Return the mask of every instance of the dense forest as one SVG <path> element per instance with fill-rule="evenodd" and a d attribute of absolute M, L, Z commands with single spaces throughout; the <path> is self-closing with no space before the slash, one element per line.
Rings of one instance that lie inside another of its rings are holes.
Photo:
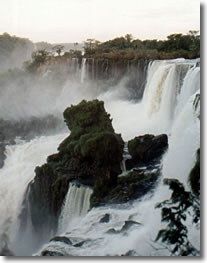
<path fill-rule="evenodd" d="M 134 39 L 131 34 L 127 34 L 123 37 L 119 37 L 102 43 L 94 39 L 88 39 L 85 43 L 84 48 L 86 56 L 94 56 L 112 58 L 117 58 L 122 57 L 131 59 L 132 58 L 140 58 L 147 57 L 151 59 L 166 59 L 182 57 L 187 58 L 195 58 L 200 56 L 200 36 L 198 31 L 194 31 L 190 30 L 186 35 L 179 33 L 172 34 L 167 37 L 167 40 L 159 40 L 155 39 L 151 40 L 144 40 Z"/>

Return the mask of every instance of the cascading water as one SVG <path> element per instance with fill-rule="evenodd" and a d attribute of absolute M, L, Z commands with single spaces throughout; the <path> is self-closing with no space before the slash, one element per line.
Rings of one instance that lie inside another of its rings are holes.
<path fill-rule="evenodd" d="M 63 206 L 59 221 L 59 231 L 57 232 L 64 232 L 70 230 L 73 226 L 78 224 L 82 217 L 84 217 L 87 213 L 90 207 L 90 197 L 92 193 L 92 189 L 88 187 L 80 185 L 78 185 L 74 183 L 70 183 L 69 186 L 68 195 L 67 193 L 66 199 Z"/>
<path fill-rule="evenodd" d="M 121 133 L 125 141 L 139 135 L 149 133 L 158 134 L 166 132 L 169 136 L 169 148 L 162 161 L 163 168 L 162 172 L 164 178 L 177 178 L 187 186 L 187 177 L 195 162 L 195 154 L 200 144 L 200 124 L 198 115 L 195 111 L 193 103 L 200 87 L 200 68 L 197 64 L 197 60 L 181 60 L 153 61 L 148 67 L 146 85 L 142 100 L 137 103 L 125 99 L 126 91 L 125 82 L 121 82 L 114 87 L 108 88 L 108 92 L 99 92 L 98 98 L 104 100 L 106 109 L 111 114 L 116 132 Z M 169 251 L 155 248 L 153 241 L 161 226 L 160 209 L 154 209 L 155 203 L 169 198 L 170 191 L 160 184 L 154 193 L 153 198 L 151 193 L 141 200 L 137 200 L 132 203 L 123 205 L 94 208 L 88 212 L 91 189 L 76 185 L 70 184 L 69 189 L 59 221 L 59 228 L 58 232 L 70 239 L 75 246 L 70 246 L 61 242 L 51 242 L 43 246 L 48 250 L 60 251 L 65 255 L 83 256 L 132 255 L 150 256 L 155 255 L 169 255 Z M 29 183 L 34 177 L 34 168 L 43 163 L 48 155 L 54 153 L 58 145 L 63 140 L 63 135 L 39 137 L 29 142 L 19 142 L 15 145 L 7 147 L 5 164 L 0 173 L 2 180 L 0 192 L 1 196 L 0 209 L 1 216 L 0 223 L 1 234 L 8 237 L 7 243 L 15 253 L 21 255 L 23 252 L 15 247 L 18 237 L 18 230 L 20 223 L 17 216 L 21 213 L 23 196 Z M 8 112 L 8 105 L 14 87 L 9 88 L 7 92 L 1 91 L 1 116 L 9 119 L 13 117 L 18 118 L 47 115 L 49 113 L 56 114 L 61 112 L 72 103 L 78 103 L 81 99 L 96 97 L 91 90 L 88 94 L 85 90 L 79 89 L 87 78 L 86 65 L 86 59 L 82 59 L 81 76 L 78 82 L 67 81 L 59 89 L 45 87 L 45 89 L 38 88 L 25 89 L 20 87 L 20 91 L 15 98 L 15 102 Z M 22 98 L 24 93 L 28 94 L 29 102 L 25 102 Z M 199 233 L 195 231 L 192 236 L 199 239 Z M 194 242 L 195 247 L 199 248 L 199 242 Z M 72 62 L 75 68 L 76 60 Z M 83 241 L 82 245 L 75 245 Z M 38 93 L 43 95 L 38 97 Z"/>
<path fill-rule="evenodd" d="M 17 235 L 20 224 L 18 217 L 21 213 L 22 207 L 21 207 L 25 192 L 28 185 L 35 175 L 34 170 L 37 165 L 45 161 L 48 155 L 56 151 L 59 141 L 64 138 L 65 135 L 56 135 L 54 136 L 47 136 L 36 138 L 29 142 L 21 141 L 17 141 L 17 145 L 7 146 L 6 153 L 7 158 L 6 158 L 4 166 L 0 171 L 1 182 L 0 191 L 0 209 L 1 213 L 0 222 L 0 237 L 7 235 L 8 246 L 12 248 L 12 250 L 16 250 L 15 246 L 22 242 L 16 240 Z M 0 241 L 0 249 L 2 249 L 2 244 Z"/>
<path fill-rule="evenodd" d="M 199 73 L 199 69 L 195 67 L 195 61 L 178 60 L 173 61 L 155 61 L 149 65 L 147 83 L 146 88 L 142 102 L 138 104 L 131 104 L 119 99 L 112 102 L 111 98 L 115 98 L 113 91 L 106 94 L 102 97 L 105 101 L 107 110 L 111 113 L 114 119 L 114 125 L 117 130 L 122 132 L 125 138 L 129 138 L 142 133 L 151 132 L 157 133 L 166 132 L 170 134 L 169 141 L 169 151 L 164 155 L 162 172 L 164 178 L 177 178 L 186 185 L 189 173 L 195 162 L 195 154 L 200 145 L 199 136 L 200 132 L 199 125 L 199 119 L 195 111 L 193 103 L 199 90 L 199 85 L 198 81 Z M 50 243 L 46 246 L 47 250 L 58 251 L 62 251 L 66 255 L 71 255 L 78 256 L 82 255 L 89 256 L 121 255 L 160 256 L 170 255 L 169 250 L 164 248 L 161 244 L 155 244 L 154 241 L 159 230 L 163 227 L 161 223 L 161 213 L 159 209 L 155 209 L 155 204 L 169 198 L 171 191 L 161 184 L 155 192 L 153 197 L 149 195 L 140 201 L 134 201 L 133 204 L 126 204 L 121 206 L 96 208 L 92 209 L 83 219 L 81 223 L 81 227 L 70 229 L 69 235 L 66 233 L 63 235 L 75 241 L 83 241 L 85 245 L 80 247 L 68 246 L 58 243 Z M 190 227 L 193 231 L 194 243 L 195 247 L 199 249 L 199 231 L 196 231 L 191 224 Z M 180 111 L 176 110 L 179 105 L 179 99 L 186 96 L 187 99 Z M 109 220 L 104 223 L 100 220 L 108 214 Z M 121 113 L 124 127 L 117 120 Z M 184 91 L 190 78 L 191 80 L 188 90 Z M 124 111 L 117 112 L 122 106 Z M 158 127 L 154 127 L 155 122 Z M 169 101 L 172 96 L 172 102 Z M 132 128 L 134 133 L 131 132 Z"/>
<path fill-rule="evenodd" d="M 85 80 L 87 71 L 87 66 L 86 62 L 87 64 L 87 59 L 85 58 L 82 59 L 81 72 L 81 83 L 83 84 Z"/>

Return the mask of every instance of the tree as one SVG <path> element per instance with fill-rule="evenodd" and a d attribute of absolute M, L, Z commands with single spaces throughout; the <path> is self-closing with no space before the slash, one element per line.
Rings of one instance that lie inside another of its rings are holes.
<path fill-rule="evenodd" d="M 132 41 L 133 39 L 133 38 L 132 34 L 127 34 L 126 33 L 125 38 L 127 41 L 129 45 Z"/>
<path fill-rule="evenodd" d="M 101 42 L 97 40 L 92 38 L 87 39 L 84 43 L 84 48 L 91 49 L 93 49 L 97 47 L 100 43 Z"/>
<path fill-rule="evenodd" d="M 195 256 L 199 255 L 199 251 L 192 245 L 188 238 L 188 229 L 184 223 L 187 218 L 187 213 L 192 213 L 192 207 L 193 211 L 192 218 L 194 224 L 199 224 L 200 220 L 200 207 L 199 196 L 196 195 L 189 191 L 185 191 L 184 186 L 176 179 L 164 179 L 164 184 L 168 185 L 171 190 L 173 191 L 170 199 L 162 202 L 156 205 L 156 208 L 161 208 L 162 221 L 167 223 L 166 229 L 161 229 L 158 233 L 155 241 L 161 240 L 162 242 L 166 243 L 173 256 L 174 255 L 179 256 Z"/>
<path fill-rule="evenodd" d="M 132 47 L 135 49 L 143 49 L 144 47 L 143 42 L 141 40 L 137 39 L 135 40 L 133 40 L 132 43 Z"/>
<path fill-rule="evenodd" d="M 35 61 L 39 63 L 41 63 L 45 62 L 45 61 L 47 57 L 47 56 L 51 53 L 45 50 L 47 49 L 40 49 L 42 50 L 38 50 L 32 53 L 32 57 L 33 61 Z"/>
<path fill-rule="evenodd" d="M 195 37 L 198 37 L 199 30 L 189 30 L 188 33 L 188 35 Z"/>
<path fill-rule="evenodd" d="M 81 50 L 78 50 L 70 49 L 69 53 L 68 51 L 64 53 L 64 56 L 69 57 L 77 57 L 77 58 L 82 56 L 82 54 Z"/>
<path fill-rule="evenodd" d="M 98 47 L 100 43 L 101 42 L 93 38 L 90 38 L 88 39 L 84 42 L 84 48 L 85 54 L 90 54 L 88 55 L 93 54 L 94 54 L 95 51 Z"/>
<path fill-rule="evenodd" d="M 30 62 L 25 62 L 24 65 L 26 69 L 27 70 L 31 72 L 36 72 L 37 70 L 40 66 L 40 65 L 45 63 L 45 62 L 48 58 L 50 54 L 51 53 L 45 50 L 47 49 L 40 49 L 42 50 L 38 50 L 32 53 L 32 60 L 31 64 Z"/>
<path fill-rule="evenodd" d="M 56 45 L 52 48 L 58 55 L 59 56 L 60 56 L 64 48 L 64 46 L 59 44 L 60 45 Z"/>

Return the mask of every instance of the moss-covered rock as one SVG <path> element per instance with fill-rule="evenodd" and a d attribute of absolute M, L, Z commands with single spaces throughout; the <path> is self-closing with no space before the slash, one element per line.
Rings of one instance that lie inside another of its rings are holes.
<path fill-rule="evenodd" d="M 128 142 L 128 147 L 129 153 L 132 157 L 132 159 L 127 160 L 126 165 L 128 169 L 130 169 L 139 164 L 146 164 L 156 159 L 160 158 L 163 153 L 164 153 L 168 146 L 168 138 L 166 134 L 157 135 L 157 136 L 149 134 L 148 134 L 136 137 Z"/>
<path fill-rule="evenodd" d="M 88 102 L 84 100 L 80 104 L 67 108 L 64 112 L 64 118 L 67 125 L 71 132 L 69 136 L 58 146 L 58 153 L 52 155 L 47 158 L 47 163 L 40 167 L 35 168 L 36 175 L 30 189 L 30 200 L 32 209 L 31 213 L 33 225 L 39 228 L 49 224 L 55 228 L 57 224 L 57 220 L 60 213 L 62 204 L 68 189 L 68 182 L 75 180 L 82 184 L 93 186 L 95 194 L 99 199 L 108 194 L 113 187 L 116 186 L 118 174 L 121 172 L 120 167 L 124 143 L 120 135 L 115 133 L 111 123 L 110 115 L 106 113 L 103 101 L 94 100 Z"/>
<path fill-rule="evenodd" d="M 98 206 L 106 204 L 118 204 L 128 202 L 128 201 L 137 199 L 141 197 L 151 190 L 152 190 L 160 174 L 160 171 L 158 170 L 154 172 L 145 173 L 142 171 L 135 170 L 130 172 L 126 175 L 118 178 L 117 183 L 117 185 L 109 192 L 107 192 L 101 199 L 94 191 L 91 197 L 91 206 Z"/>

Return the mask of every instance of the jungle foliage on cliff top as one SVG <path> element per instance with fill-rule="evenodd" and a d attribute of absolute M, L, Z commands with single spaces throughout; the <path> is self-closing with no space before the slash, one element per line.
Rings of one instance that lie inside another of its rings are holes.
<path fill-rule="evenodd" d="M 182 57 L 189 59 L 195 58 L 200 56 L 200 36 L 197 31 L 190 31 L 185 35 L 178 33 L 172 34 L 167 37 L 167 40 L 159 40 L 155 39 L 151 40 L 146 40 L 142 41 L 138 39 L 134 39 L 132 35 L 130 34 L 107 41 L 102 43 L 94 39 L 87 39 L 84 44 L 85 56 L 99 57 L 112 58 L 116 59 L 117 58 L 138 59 L 141 58 L 146 57 L 150 59 L 171 59 L 175 58 Z"/>

